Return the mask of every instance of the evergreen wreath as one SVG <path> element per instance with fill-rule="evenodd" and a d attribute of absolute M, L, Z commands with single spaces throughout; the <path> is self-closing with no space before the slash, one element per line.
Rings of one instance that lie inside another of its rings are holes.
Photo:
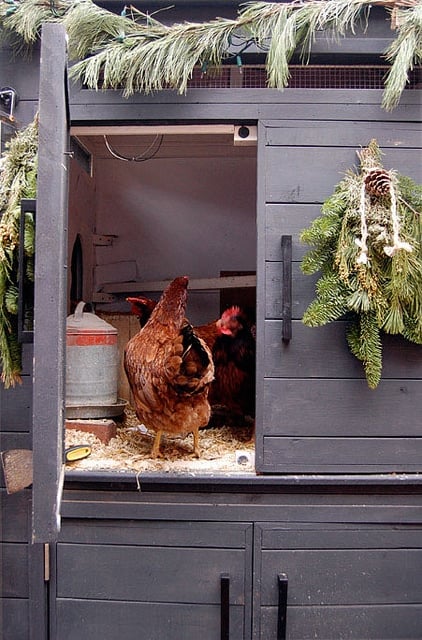
<path fill-rule="evenodd" d="M 21 346 L 18 342 L 18 289 L 20 276 L 27 282 L 34 282 L 35 227 L 32 213 L 25 213 L 24 254 L 25 252 L 25 274 L 19 274 L 18 262 L 19 258 L 19 235 L 21 204 L 21 198 L 36 198 L 37 160 L 38 130 L 38 121 L 36 117 L 29 126 L 19 131 L 11 140 L 0 162 L 0 328 L 0 355 L 2 368 L 1 379 L 6 389 L 21 381 Z"/>
<path fill-rule="evenodd" d="M 344 317 L 350 321 L 346 335 L 350 350 L 362 362 L 369 388 L 376 388 L 380 381 L 382 370 L 382 352 L 381 333 L 398 334 L 415 343 L 422 345 L 422 187 L 409 178 L 401 175 L 394 170 L 385 170 L 381 163 L 381 152 L 374 138 L 368 146 L 357 152 L 361 165 L 358 171 L 349 170 L 322 206 L 322 215 L 313 221 L 309 227 L 301 232 L 300 239 L 312 247 L 303 258 L 301 268 L 306 275 L 322 272 L 316 286 L 316 297 L 304 312 L 303 323 L 311 327 L 320 326 Z"/>

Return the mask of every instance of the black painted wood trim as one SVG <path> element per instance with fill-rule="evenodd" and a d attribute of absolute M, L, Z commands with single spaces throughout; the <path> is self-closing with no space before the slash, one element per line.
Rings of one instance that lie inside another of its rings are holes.
<path fill-rule="evenodd" d="M 36 245 L 35 282 L 35 310 L 33 412 L 33 444 L 34 466 L 33 499 L 33 539 L 37 542 L 51 542 L 56 538 L 59 525 L 58 517 L 63 463 L 64 409 L 65 326 L 67 306 L 67 219 L 68 143 L 66 93 L 66 71 L 67 57 L 65 28 L 56 24 L 45 24 L 42 33 L 42 41 L 39 104 L 39 140 Z"/>

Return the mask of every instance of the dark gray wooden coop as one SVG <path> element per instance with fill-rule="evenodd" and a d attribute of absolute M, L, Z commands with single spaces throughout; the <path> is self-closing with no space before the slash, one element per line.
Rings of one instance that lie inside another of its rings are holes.
<path fill-rule="evenodd" d="M 382 87 L 373 77 L 383 75 L 381 54 L 392 37 L 384 9 L 374 10 L 367 33 L 350 36 L 335 44 L 318 39 L 306 78 L 282 92 L 264 87 L 262 61 L 245 64 L 242 76 L 228 64 L 226 85 L 191 86 L 185 96 L 172 91 L 123 98 L 118 91 L 93 92 L 73 83 L 67 96 L 65 34 L 61 25 L 47 25 L 31 60 L 12 59 L 7 44 L 0 51 L 1 85 L 13 87 L 20 97 L 14 115 L 23 126 L 40 110 L 34 343 L 24 343 L 23 385 L 1 390 L 1 449 L 30 448 L 34 454 L 34 486 L 9 496 L 1 484 L 2 638 L 6 640 L 135 640 L 272 640 L 340 640 L 417 640 L 422 638 L 422 529 L 421 348 L 396 336 L 385 337 L 383 375 L 378 389 L 369 390 L 360 363 L 347 351 L 342 320 L 317 329 L 306 327 L 300 319 L 313 296 L 315 280 L 299 270 L 305 248 L 298 233 L 314 219 L 345 171 L 356 164 L 356 150 L 377 138 L 385 164 L 421 182 L 420 89 L 414 84 L 404 91 L 399 106 L 389 113 L 381 108 Z M 65 320 L 70 308 L 70 286 L 99 310 L 115 309 L 116 301 L 131 293 L 126 284 L 160 281 L 184 273 L 191 275 L 190 313 L 194 322 L 204 322 L 220 309 L 220 290 L 195 288 L 195 283 L 230 273 L 256 275 L 256 317 L 257 333 L 255 470 L 250 472 L 187 474 L 64 470 L 63 460 Z M 207 3 L 177 0 L 176 17 L 195 19 L 234 12 L 235 2 Z M 163 133 L 162 147 L 151 162 L 125 162 L 111 156 L 104 144 L 105 136 L 115 153 L 133 158 Z M 292 238 L 291 263 L 282 252 L 282 238 Z M 289 276 L 291 280 L 291 319 L 285 315 Z M 76 272 L 70 268 L 76 241 L 80 256 Z M 246 139 L 238 135 L 241 125 L 250 130 Z M 282 334 L 291 321 L 291 337 Z"/>

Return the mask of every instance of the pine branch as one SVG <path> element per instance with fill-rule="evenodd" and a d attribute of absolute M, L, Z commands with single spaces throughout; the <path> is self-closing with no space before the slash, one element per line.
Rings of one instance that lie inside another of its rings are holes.
<path fill-rule="evenodd" d="M 2 367 L 1 378 L 6 388 L 13 386 L 20 381 L 21 361 L 21 348 L 17 338 L 17 311 L 19 235 L 20 204 L 22 197 L 36 197 L 36 170 L 38 125 L 37 116 L 28 127 L 19 131 L 10 142 L 3 156 L 0 174 L 0 329 L 0 356 Z M 25 248 L 28 255 L 34 254 L 34 237 L 33 224 L 27 218 L 26 223 L 27 230 L 31 226 L 31 232 L 26 240 Z"/>
<path fill-rule="evenodd" d="M 317 297 L 308 307 L 305 312 L 303 318 L 303 323 L 308 326 L 312 327 L 321 326 L 338 319 L 347 312 L 347 308 L 346 299 L 347 293 L 344 286 L 338 276 L 333 272 L 320 278 L 317 284 Z"/>
<path fill-rule="evenodd" d="M 358 359 L 362 361 L 369 388 L 375 389 L 378 385 L 381 379 L 382 365 L 382 347 L 380 333 L 375 316 L 369 313 L 363 313 L 356 317 L 355 321 L 349 328 L 346 337 L 351 351 Z"/>
<path fill-rule="evenodd" d="M 69 35 L 69 50 L 71 58 L 78 61 L 71 69 L 71 77 L 81 80 L 92 89 L 122 88 L 126 97 L 137 91 L 148 93 L 169 87 L 183 94 L 195 66 L 220 66 L 226 58 L 254 43 L 263 51 L 267 52 L 267 65 L 268 86 L 282 90 L 289 84 L 289 63 L 294 52 L 299 50 L 301 62 L 307 65 L 316 35 L 320 33 L 337 40 L 349 33 L 355 34 L 358 23 L 366 31 L 372 4 L 383 6 L 392 13 L 392 24 L 398 25 L 398 35 L 385 55 L 392 64 L 383 98 L 383 106 L 389 110 L 396 106 L 407 81 L 408 71 L 421 60 L 421 4 L 415 0 L 297 0 L 289 3 L 267 2 L 252 2 L 242 6 L 235 21 L 219 18 L 203 23 L 184 23 L 165 26 L 156 19 L 132 7 L 119 16 L 96 5 L 90 0 L 0 0 L 0 31 L 17 36 L 31 46 L 39 37 L 42 24 L 46 22 L 60 22 L 64 24 Z"/>
<path fill-rule="evenodd" d="M 382 103 L 382 107 L 388 111 L 393 110 L 398 104 L 402 93 L 408 81 L 408 75 L 415 65 L 421 64 L 422 60 L 422 4 L 413 6 L 412 11 L 402 10 L 396 14 L 396 20 L 398 24 L 398 36 L 390 45 L 385 54 L 386 58 L 392 65 L 386 77 L 384 93 Z"/>

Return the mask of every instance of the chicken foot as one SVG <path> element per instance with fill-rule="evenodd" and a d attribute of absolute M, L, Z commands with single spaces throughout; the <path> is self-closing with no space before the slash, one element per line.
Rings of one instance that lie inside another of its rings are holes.
<path fill-rule="evenodd" d="M 198 458 L 200 458 L 201 452 L 200 453 L 199 438 L 199 429 L 195 429 L 192 433 L 193 433 L 194 449 L 193 454 Z"/>
<path fill-rule="evenodd" d="M 162 428 L 161 430 L 157 430 L 156 433 L 151 453 L 151 458 L 153 458 L 154 459 L 158 457 L 162 457 L 162 455 L 160 451 L 160 445 L 161 439 L 163 432 Z"/>

